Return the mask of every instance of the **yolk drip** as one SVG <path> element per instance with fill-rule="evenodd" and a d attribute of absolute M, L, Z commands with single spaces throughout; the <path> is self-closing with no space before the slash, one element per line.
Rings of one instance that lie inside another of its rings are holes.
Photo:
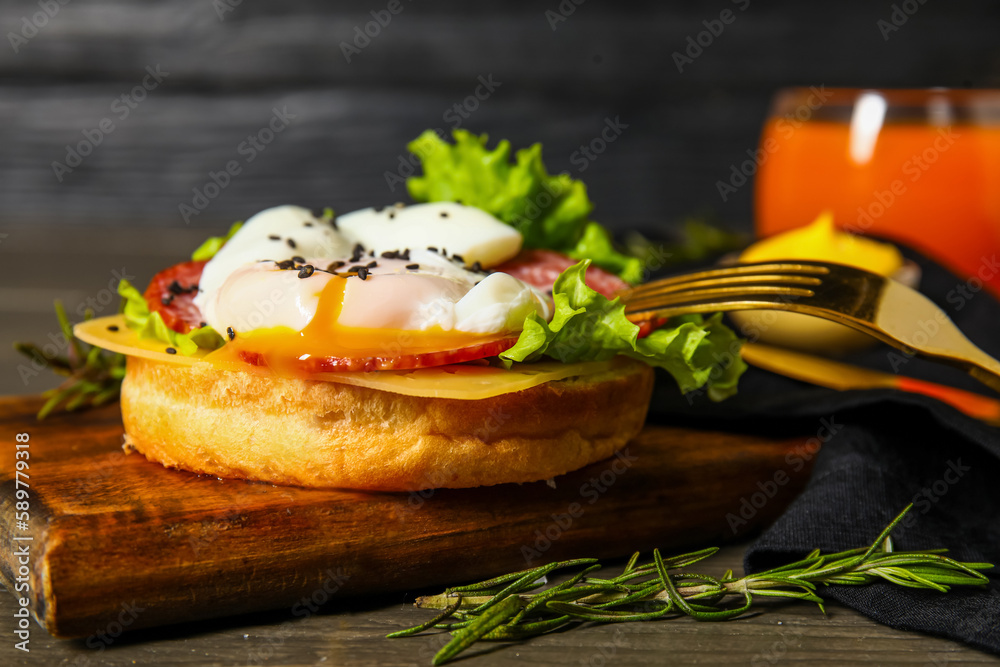
<path fill-rule="evenodd" d="M 303 361 L 311 357 L 358 358 L 416 355 L 452 350 L 479 345 L 515 336 L 510 333 L 480 334 L 445 330 L 438 326 L 425 330 L 409 330 L 386 328 L 370 328 L 346 326 L 339 323 L 348 280 L 359 279 L 334 276 L 327 283 L 320 294 L 317 309 L 313 318 L 300 333 L 286 327 L 260 329 L 238 334 L 236 338 L 206 357 L 206 360 L 217 364 L 242 363 L 243 352 L 262 357 L 266 365 L 276 370 L 294 370 L 296 360 Z"/>

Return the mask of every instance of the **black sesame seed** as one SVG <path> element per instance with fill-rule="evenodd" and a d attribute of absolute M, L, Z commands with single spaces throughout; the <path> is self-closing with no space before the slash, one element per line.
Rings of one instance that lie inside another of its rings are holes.
<path fill-rule="evenodd" d="M 447 218 L 449 217 L 449 213 L 446 211 L 441 211 L 440 213 L 440 217 L 443 218 Z"/>
<path fill-rule="evenodd" d="M 386 251 L 382 252 L 380 256 L 385 259 L 394 259 L 398 258 L 399 254 L 399 250 L 393 250 L 391 251 Z"/>
<path fill-rule="evenodd" d="M 438 252 L 438 248 L 433 246 L 428 246 L 427 249 L 429 251 L 437 253 Z"/>
<path fill-rule="evenodd" d="M 410 249 L 406 248 L 403 252 L 398 255 L 399 259 L 408 261 L 410 258 Z"/>
<path fill-rule="evenodd" d="M 208 326 L 208 323 L 204 321 L 201 321 L 199 326 L 202 328 Z"/>
<path fill-rule="evenodd" d="M 169 354 L 176 354 L 177 352 L 176 348 L 171 347 L 167 347 L 165 351 Z"/>
<path fill-rule="evenodd" d="M 325 214 L 325 209 L 318 208 L 311 210 L 311 215 L 318 219 L 322 219 Z"/>
<path fill-rule="evenodd" d="M 449 256 L 448 255 L 446 248 L 444 248 L 442 247 L 440 254 L 445 257 Z"/>
<path fill-rule="evenodd" d="M 277 235 L 270 235 L 267 237 L 271 240 L 280 241 L 281 239 L 281 237 Z"/>
<path fill-rule="evenodd" d="M 235 329 L 234 331 L 233 327 L 229 326 L 228 328 L 227 326 L 227 335 L 229 339 L 229 340 L 233 340 L 235 338 L 236 334 Z"/>
<path fill-rule="evenodd" d="M 306 264 L 299 269 L 298 276 L 300 278 L 307 278 L 313 275 L 315 268 L 311 265 Z"/>
<path fill-rule="evenodd" d="M 455 261 L 464 263 L 464 259 L 463 256 L 457 254 L 452 256 L 452 259 Z"/>
<path fill-rule="evenodd" d="M 414 264 L 409 264 L 405 266 L 406 269 L 411 270 L 416 270 L 420 268 L 420 265 L 417 263 L 412 263 Z"/>
<path fill-rule="evenodd" d="M 119 327 L 116 325 L 109 325 L 107 328 L 108 331 L 116 332 L 119 331 Z"/>
<path fill-rule="evenodd" d="M 474 272 L 482 272 L 483 270 L 481 264 L 481 262 L 477 260 L 477 261 L 473 263 L 470 270 Z"/>
<path fill-rule="evenodd" d="M 185 288 L 177 281 L 175 280 L 168 286 L 168 290 L 175 295 L 179 295 L 189 293 L 193 293 L 198 291 L 198 284 L 193 284 Z"/>
<path fill-rule="evenodd" d="M 390 219 L 394 219 L 395 215 L 395 213 L 390 211 L 388 214 L 388 218 Z"/>
<path fill-rule="evenodd" d="M 377 261 L 372 261 L 367 264 L 365 268 L 369 269 L 377 267 L 378 265 Z"/>
<path fill-rule="evenodd" d="M 300 264 L 304 264 L 306 260 L 302 257 L 298 256 L 293 256 L 291 259 L 295 262 Z"/>
<path fill-rule="evenodd" d="M 375 255 L 374 249 L 368 253 L 369 257 L 374 257 Z"/>
<path fill-rule="evenodd" d="M 295 249 L 297 247 L 295 242 L 292 238 L 288 238 L 286 241 L 287 244 L 290 248 Z"/>
<path fill-rule="evenodd" d="M 363 281 L 368 277 L 369 273 L 367 267 L 359 267 L 357 274 L 359 278 Z"/>
<path fill-rule="evenodd" d="M 375 213 L 379 213 L 381 212 L 386 208 L 383 206 L 377 206 L 373 208 L 373 210 Z"/>
<path fill-rule="evenodd" d="M 365 252 L 365 248 L 359 243 L 354 246 L 352 251 L 351 262 L 356 262 L 362 257 Z"/>
<path fill-rule="evenodd" d="M 164 305 L 170 305 L 175 297 L 172 293 L 161 298 L 161 303 Z"/>
<path fill-rule="evenodd" d="M 305 222 L 304 225 L 306 227 L 312 227 L 313 225 L 313 223 L 309 222 Z"/>
<path fill-rule="evenodd" d="M 294 267 L 295 262 L 289 258 L 288 260 L 284 260 L 276 263 L 277 268 L 284 270 L 291 269 Z"/>
<path fill-rule="evenodd" d="M 334 261 L 328 265 L 327 270 L 328 272 L 332 272 L 339 268 L 343 267 L 346 263 L 342 261 Z"/>

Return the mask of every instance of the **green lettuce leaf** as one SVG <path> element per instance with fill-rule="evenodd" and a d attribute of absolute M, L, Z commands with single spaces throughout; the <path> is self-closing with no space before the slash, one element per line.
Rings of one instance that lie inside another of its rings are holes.
<path fill-rule="evenodd" d="M 643 339 L 637 337 L 639 328 L 624 316 L 624 305 L 619 298 L 610 300 L 586 286 L 584 278 L 589 261 L 584 260 L 564 271 L 555 282 L 553 290 L 555 313 L 549 323 L 535 313 L 528 317 L 517 343 L 499 356 L 506 363 L 538 360 L 543 355 L 564 362 L 609 360 L 619 353 L 665 370 L 675 379 L 683 394 L 705 387 L 711 400 L 721 400 L 735 393 L 737 380 L 747 367 L 738 354 L 742 341 L 721 322 L 721 313 L 704 320 L 699 314 L 675 318 Z"/>
<path fill-rule="evenodd" d="M 502 140 L 492 150 L 486 149 L 487 135 L 478 136 L 465 130 L 453 130 L 454 144 L 449 144 L 430 129 L 408 145 L 408 149 L 421 160 L 424 175 L 407 178 L 407 189 L 416 202 L 457 201 L 482 209 L 515 228 L 524 236 L 524 247 L 555 250 L 577 258 L 586 258 L 630 283 L 639 282 L 643 271 L 641 261 L 620 252 L 612 245 L 610 235 L 601 225 L 588 219 L 593 207 L 588 197 L 584 184 L 566 174 L 550 175 L 543 164 L 540 143 L 517 151 L 512 162 L 510 142 Z"/>
<path fill-rule="evenodd" d="M 630 256 L 619 253 L 613 246 L 610 235 L 604 227 L 597 223 L 589 222 L 585 228 L 582 236 L 576 245 L 564 253 L 572 258 L 580 260 L 589 259 L 606 270 L 611 271 L 630 284 L 635 285 L 643 281 L 645 270 L 644 262 L 637 257 Z"/>
<path fill-rule="evenodd" d="M 223 236 L 210 237 L 199 246 L 192 254 L 191 258 L 195 261 L 208 260 L 215 256 L 215 255 L 227 241 L 235 235 L 243 225 L 243 221 L 238 221 L 233 224 L 227 233 Z"/>
<path fill-rule="evenodd" d="M 123 297 L 122 310 L 129 328 L 137 332 L 139 336 L 161 341 L 174 348 L 181 354 L 189 356 L 197 352 L 199 348 L 213 350 L 223 345 L 224 341 L 221 335 L 208 325 L 184 334 L 174 331 L 167 326 L 158 312 L 151 313 L 145 300 L 140 292 L 123 278 L 118 285 L 118 294 Z"/>

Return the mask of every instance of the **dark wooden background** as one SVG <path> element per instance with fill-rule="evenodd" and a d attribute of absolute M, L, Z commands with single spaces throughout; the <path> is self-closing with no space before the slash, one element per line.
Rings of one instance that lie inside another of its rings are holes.
<path fill-rule="evenodd" d="M 386 185 L 384 171 L 395 171 L 406 142 L 425 128 L 449 128 L 444 112 L 474 92 L 479 76 L 491 76 L 502 85 L 464 121 L 465 128 L 511 139 L 517 147 L 541 140 L 552 170 L 567 170 L 586 178 L 597 206 L 597 217 L 614 227 L 669 223 L 689 213 L 711 211 L 735 226 L 749 226 L 752 189 L 749 185 L 723 203 L 714 185 L 755 143 L 773 91 L 788 84 L 863 86 L 1000 86 L 1000 6 L 996 3 L 927 1 L 886 41 L 876 22 L 893 14 L 889 0 L 828 2 L 733 0 L 673 3 L 562 2 L 576 10 L 552 30 L 546 10 L 559 11 L 560 0 L 485 2 L 400 0 L 403 10 L 348 64 L 339 45 L 387 5 L 387 0 L 244 2 L 237 0 L 176 0 L 160 3 L 105 0 L 72 0 L 14 54 L 9 36 L 0 43 L 0 194 L 5 220 L 42 223 L 95 221 L 136 225 L 185 226 L 177 208 L 230 159 L 241 160 L 236 146 L 267 123 L 275 105 L 297 117 L 191 224 L 211 228 L 277 203 L 328 204 L 343 211 L 406 197 Z M 728 7 L 737 18 L 680 74 L 670 56 Z M 51 166 L 107 116 L 117 127 L 60 183 Z M 606 117 L 619 117 L 629 128 L 581 175 L 569 157 L 599 133 Z M 111 103 L 142 81 L 147 65 L 170 73 L 123 121 Z M 5 36 L 39 9 L 34 2 L 3 3 L 0 13 Z"/>
<path fill-rule="evenodd" d="M 406 142 L 426 128 L 450 128 L 448 110 L 475 92 L 481 76 L 500 83 L 462 125 L 523 146 L 541 140 L 551 171 L 567 171 L 586 180 L 596 205 L 595 218 L 616 229 L 671 227 L 690 214 L 707 214 L 737 230 L 751 228 L 752 182 L 723 202 L 714 185 L 754 147 L 773 92 L 783 86 L 1000 86 L 1000 5 L 990 1 L 907 0 L 914 15 L 885 39 L 877 22 L 891 20 L 894 6 L 888 0 L 827 2 L 728 0 L 676 3 L 561 0 L 486 2 L 400 0 L 402 9 L 348 64 L 341 49 L 389 0 L 246 2 L 238 0 L 175 0 L 159 3 L 116 0 L 50 0 L 59 11 L 48 19 L 36 2 L 0 2 L 0 339 L 49 340 L 54 333 L 51 301 L 62 298 L 75 318 L 88 299 L 103 298 L 117 270 L 143 285 L 156 270 L 183 258 L 201 238 L 265 207 L 278 204 L 330 205 L 341 211 L 406 199 L 402 186 L 388 187 L 385 173 L 397 173 Z M 31 393 L 53 384 L 48 378 L 19 374 L 20 361 L 6 343 L 0 350 L 0 393 Z M 188 225 L 178 210 L 233 159 L 242 170 Z M 672 57 L 727 8 L 736 18 L 680 73 Z M 274 107 L 296 116 L 250 164 L 238 146 L 269 123 Z M 628 126 L 584 172 L 572 155 L 600 133 L 608 117 Z M 169 74 L 124 119 L 121 98 L 142 83 L 148 66 Z M 85 132 L 101 140 L 77 167 L 57 178 L 52 163 L 67 161 L 67 149 L 85 140 Z M 553 28 L 547 13 L 574 10 Z M 112 132 L 100 131 L 104 118 L 115 124 Z M 29 36 L 14 49 L 11 35 Z M 114 311 L 106 300 L 98 314 Z"/>

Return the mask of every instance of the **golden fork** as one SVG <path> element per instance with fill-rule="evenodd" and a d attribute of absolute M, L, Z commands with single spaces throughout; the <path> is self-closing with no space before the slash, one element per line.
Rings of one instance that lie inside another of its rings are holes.
<path fill-rule="evenodd" d="M 691 313 L 758 309 L 791 311 L 834 321 L 864 332 L 904 352 L 958 367 L 994 390 L 1000 392 L 1000 363 L 969 341 L 941 309 L 920 293 L 895 281 L 861 269 L 838 264 L 791 260 L 743 264 L 667 278 L 635 287 L 622 293 L 626 316 L 634 322 Z"/>

